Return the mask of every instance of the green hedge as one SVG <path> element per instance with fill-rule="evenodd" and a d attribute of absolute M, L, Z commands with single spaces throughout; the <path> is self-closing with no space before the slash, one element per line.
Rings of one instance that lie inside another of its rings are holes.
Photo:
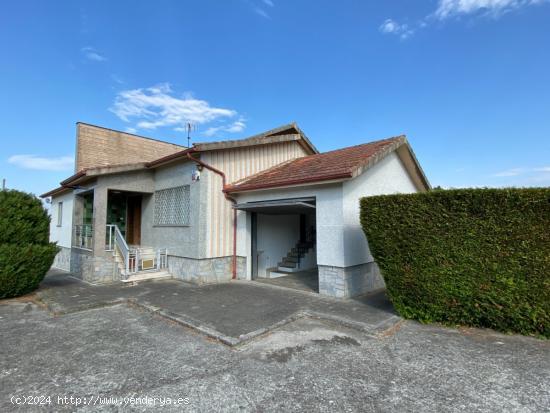
<path fill-rule="evenodd" d="M 31 292 L 37 288 L 51 266 L 57 252 L 57 247 L 53 244 L 37 245 L 30 244 L 25 246 L 21 246 L 13 244 L 0 244 L 0 298 L 6 298 L 19 296 Z"/>
<path fill-rule="evenodd" d="M 58 249 L 56 245 L 48 242 L 49 236 L 49 225 L 50 219 L 40 200 L 30 194 L 17 191 L 10 190 L 8 191 L 0 191 L 0 298 L 6 298 L 13 297 L 28 293 L 37 288 L 52 264 Z"/>
<path fill-rule="evenodd" d="M 378 263 L 387 286 L 388 294 L 397 312 L 404 317 L 427 322 L 435 321 L 439 322 L 491 328 L 501 331 L 540 335 L 550 338 L 550 188 L 530 189 L 485 189 L 439 190 L 418 194 L 369 197 L 361 199 L 361 222 L 372 253 Z"/>
<path fill-rule="evenodd" d="M 49 240 L 49 227 L 50 219 L 40 200 L 30 194 L 14 190 L 7 190 L 5 191 L 0 191 L 0 244 L 16 244 L 20 245 L 33 244 L 46 244 Z"/>

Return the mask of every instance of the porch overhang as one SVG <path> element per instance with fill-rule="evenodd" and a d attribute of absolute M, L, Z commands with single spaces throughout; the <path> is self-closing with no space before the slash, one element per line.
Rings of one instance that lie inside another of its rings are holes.
<path fill-rule="evenodd" d="M 256 212 L 266 214 L 295 214 L 306 213 L 314 211 L 316 207 L 314 197 L 309 197 L 307 198 L 298 198 L 288 199 L 270 200 L 239 203 L 235 204 L 233 208 L 243 211 Z"/>

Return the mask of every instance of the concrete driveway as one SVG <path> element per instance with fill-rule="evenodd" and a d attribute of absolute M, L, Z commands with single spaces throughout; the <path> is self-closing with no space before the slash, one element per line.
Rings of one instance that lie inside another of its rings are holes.
<path fill-rule="evenodd" d="M 51 272 L 42 283 L 37 296 L 53 314 L 67 314 L 85 309 L 102 307 L 115 304 L 128 303 L 198 330 L 229 345 L 236 345 L 266 332 L 276 327 L 304 317 L 324 319 L 352 327 L 373 335 L 379 334 L 400 321 L 384 293 L 365 296 L 352 300 L 341 300 L 323 297 L 315 294 L 253 282 L 232 282 L 199 286 L 175 280 L 163 280 L 143 282 L 134 286 L 123 284 L 97 286 L 82 282 L 62 272 Z"/>
<path fill-rule="evenodd" d="M 301 310 L 324 310 L 328 317 L 302 317 L 283 323 L 263 334 L 233 343 L 213 340 L 199 329 L 189 328 L 142 304 L 127 304 L 132 297 L 152 305 L 169 303 L 169 293 L 183 301 L 189 300 L 190 319 L 203 324 L 213 319 L 203 301 L 216 303 L 221 321 L 208 326 L 226 337 L 237 338 L 245 331 L 264 325 L 252 316 L 246 319 L 244 330 L 238 323 L 220 316 L 253 291 L 257 297 L 246 299 L 249 310 L 269 319 L 270 324 L 294 309 L 274 311 L 275 297 L 281 289 L 260 286 L 252 290 L 239 283 L 231 283 L 221 292 L 212 286 L 192 287 L 184 293 L 173 282 L 127 287 L 127 291 L 93 291 L 94 297 L 79 297 L 89 287 L 55 276 L 39 294 L 49 303 L 47 308 L 34 296 L 0 302 L 0 411 L 14 411 L 14 401 L 26 395 L 50 397 L 50 405 L 20 407 L 20 411 L 120 411 L 153 411 L 166 401 L 187 400 L 186 404 L 164 406 L 167 411 L 427 411 L 519 411 L 534 412 L 547 411 L 550 404 L 550 342 L 527 337 L 497 334 L 489 330 L 444 328 L 409 322 L 387 322 L 383 329 L 375 318 L 361 325 L 356 314 L 367 306 L 394 317 L 383 305 L 350 302 L 347 315 L 337 302 L 321 300 L 316 308 L 314 296 L 300 295 L 308 306 L 300 307 L 293 298 L 290 305 Z M 48 309 L 60 295 L 65 301 L 58 300 L 56 317 Z M 191 299 L 192 294 L 200 294 L 203 299 Z M 155 296 L 164 303 L 148 301 Z"/>

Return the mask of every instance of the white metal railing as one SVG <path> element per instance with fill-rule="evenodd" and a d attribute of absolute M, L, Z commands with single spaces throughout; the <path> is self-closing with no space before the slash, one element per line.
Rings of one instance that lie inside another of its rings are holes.
<path fill-rule="evenodd" d="M 136 256 L 132 257 L 132 252 L 128 246 L 119 228 L 114 224 L 114 244 L 117 250 L 120 254 L 123 261 L 125 270 L 122 276 L 126 279 L 131 273 L 136 272 L 136 261 L 135 257 Z"/>
<path fill-rule="evenodd" d="M 84 249 L 93 250 L 93 226 L 90 224 L 75 224 L 74 229 L 73 246 Z"/>
<path fill-rule="evenodd" d="M 157 252 L 156 266 L 157 270 L 163 269 L 168 267 L 167 257 L 168 255 L 168 251 L 165 247 L 164 249 L 158 249 Z"/>
<path fill-rule="evenodd" d="M 116 225 L 108 225 L 107 231 L 113 231 L 113 237 L 106 240 L 112 239 L 113 248 L 112 249 L 116 253 L 120 253 L 124 266 L 124 271 L 122 275 L 123 279 L 127 279 L 131 275 L 144 270 L 160 270 L 168 267 L 168 251 L 166 248 L 157 250 L 153 252 L 138 248 L 130 248 L 120 230 Z M 112 243 L 109 240 L 109 245 Z"/>
<path fill-rule="evenodd" d="M 106 226 L 106 243 L 105 250 L 108 251 L 114 251 L 115 245 L 115 229 L 116 225 L 109 224 L 107 225 Z"/>

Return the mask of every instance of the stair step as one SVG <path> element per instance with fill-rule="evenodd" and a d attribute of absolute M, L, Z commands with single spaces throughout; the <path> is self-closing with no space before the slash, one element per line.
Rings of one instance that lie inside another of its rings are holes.
<path fill-rule="evenodd" d="M 293 268 L 297 267 L 297 263 L 295 262 L 291 262 L 283 260 L 283 261 L 278 263 L 278 266 L 281 267 L 286 267 Z"/>
<path fill-rule="evenodd" d="M 291 273 L 303 271 L 300 268 L 296 267 L 288 267 L 283 264 L 284 265 L 279 265 L 277 268 L 278 272 L 286 273 Z M 285 274 L 287 275 L 289 274 Z"/>
<path fill-rule="evenodd" d="M 165 279 L 172 278 L 172 275 L 168 272 L 163 270 L 161 271 L 157 271 L 151 272 L 143 271 L 130 275 L 127 279 L 122 281 L 126 283 L 132 283 L 149 280 L 156 279 Z"/>
<path fill-rule="evenodd" d="M 288 256 L 288 254 L 286 258 L 285 256 L 283 259 L 284 262 L 293 262 L 298 263 L 300 261 L 300 257 L 292 256 Z"/>
<path fill-rule="evenodd" d="M 276 269 L 268 272 L 268 278 L 278 278 L 290 275 L 292 274 L 292 272 L 282 271 Z"/>

